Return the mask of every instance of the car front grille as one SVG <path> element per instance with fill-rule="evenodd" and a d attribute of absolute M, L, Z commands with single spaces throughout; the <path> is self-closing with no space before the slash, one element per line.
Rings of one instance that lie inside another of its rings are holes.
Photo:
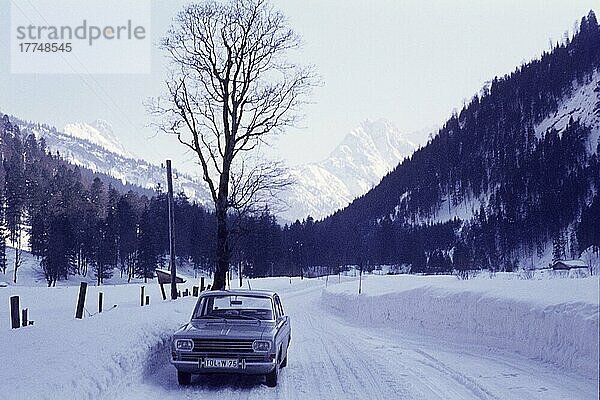
<path fill-rule="evenodd" d="M 247 362 L 262 362 L 269 361 L 268 356 L 264 355 L 244 355 L 238 358 L 243 359 Z M 190 354 L 181 354 L 177 360 L 191 362 L 197 362 L 206 357 L 202 355 Z M 224 358 L 231 357 L 231 354 L 224 353 L 226 354 L 211 354 L 212 357 L 220 357 Z"/>
<path fill-rule="evenodd" d="M 194 352 L 209 353 L 250 353 L 254 351 L 252 347 L 253 341 L 251 340 L 240 340 L 218 339 L 193 339 L 194 345 L 193 350 Z"/>

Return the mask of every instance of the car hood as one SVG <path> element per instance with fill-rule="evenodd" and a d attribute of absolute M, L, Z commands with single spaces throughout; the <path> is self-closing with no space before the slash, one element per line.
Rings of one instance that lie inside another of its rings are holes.
<path fill-rule="evenodd" d="M 226 322 L 220 321 L 192 321 L 182 327 L 173 335 L 177 337 L 193 338 L 228 339 L 245 339 L 252 340 L 269 338 L 271 332 L 274 328 L 274 323 L 262 321 L 239 321 L 227 320 Z"/>

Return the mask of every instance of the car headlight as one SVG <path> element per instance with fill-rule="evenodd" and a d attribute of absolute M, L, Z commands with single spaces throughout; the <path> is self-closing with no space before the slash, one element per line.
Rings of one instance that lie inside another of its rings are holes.
<path fill-rule="evenodd" d="M 192 351 L 194 345 L 192 340 L 188 339 L 177 339 L 175 342 L 175 346 L 176 350 L 181 351 Z"/>
<path fill-rule="evenodd" d="M 259 340 L 255 340 L 253 343 L 252 347 L 254 351 L 261 352 L 266 352 L 270 350 L 271 345 L 270 341 Z"/>

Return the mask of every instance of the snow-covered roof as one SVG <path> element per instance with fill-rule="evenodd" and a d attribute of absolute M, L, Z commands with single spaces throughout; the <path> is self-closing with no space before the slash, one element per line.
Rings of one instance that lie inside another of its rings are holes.
<path fill-rule="evenodd" d="M 170 270 L 162 269 L 158 269 L 158 267 L 155 271 L 160 284 L 161 283 L 170 283 L 171 276 L 171 272 Z M 178 274 L 176 274 L 176 283 L 185 283 L 187 279 L 183 277 Z"/>
<path fill-rule="evenodd" d="M 555 269 L 559 268 L 564 268 L 566 267 L 567 269 L 574 268 L 587 268 L 588 266 L 586 262 L 580 259 L 575 259 L 577 260 L 557 260 L 553 262 L 552 267 Z"/>

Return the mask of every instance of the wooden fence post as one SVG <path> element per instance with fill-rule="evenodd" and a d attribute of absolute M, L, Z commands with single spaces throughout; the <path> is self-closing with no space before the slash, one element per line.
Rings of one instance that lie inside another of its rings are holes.
<path fill-rule="evenodd" d="M 358 294 L 361 294 L 362 292 L 362 266 L 360 270 L 359 281 L 359 285 Z"/>
<path fill-rule="evenodd" d="M 12 296 L 10 299 L 10 305 L 11 323 L 11 327 L 14 329 L 19 328 L 21 324 L 20 323 L 20 315 L 19 296 Z"/>
<path fill-rule="evenodd" d="M 200 291 L 204 291 L 205 289 L 205 278 L 203 277 L 201 277 L 200 290 Z"/>
<path fill-rule="evenodd" d="M 193 288 L 192 293 L 193 297 L 198 297 L 199 287 L 197 286 L 193 286 Z"/>
<path fill-rule="evenodd" d="M 102 313 L 103 309 L 103 292 L 99 292 L 98 295 L 98 313 Z"/>
<path fill-rule="evenodd" d="M 145 297 L 145 304 L 148 305 L 150 304 L 150 297 L 151 296 L 147 295 Z"/>
<path fill-rule="evenodd" d="M 83 319 L 83 315 L 85 300 L 87 288 L 87 283 L 85 282 L 81 282 L 79 292 L 76 310 L 76 313 L 75 318 L 79 319 Z"/>
<path fill-rule="evenodd" d="M 22 327 L 24 327 L 28 326 L 28 309 L 26 308 L 22 310 Z"/>
<path fill-rule="evenodd" d="M 145 286 L 141 286 L 140 302 L 141 306 L 144 306 L 145 294 L 144 295 L 145 290 Z"/>

